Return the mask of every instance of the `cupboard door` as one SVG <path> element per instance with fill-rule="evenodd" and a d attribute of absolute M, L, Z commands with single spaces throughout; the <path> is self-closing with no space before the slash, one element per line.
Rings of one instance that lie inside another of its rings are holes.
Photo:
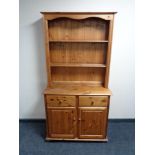
<path fill-rule="evenodd" d="M 108 111 L 107 107 L 99 108 L 85 108 L 81 107 L 83 108 L 79 108 L 79 138 L 92 139 L 101 139 L 106 138 L 107 125 Z"/>
<path fill-rule="evenodd" d="M 54 108 L 49 108 L 48 110 L 47 108 L 48 116 L 47 114 L 48 119 L 47 117 L 48 125 L 48 133 L 49 137 L 54 138 L 73 138 L 75 137 L 76 127 L 76 118 L 75 109 L 71 108 L 66 109 L 56 108 L 52 109 Z"/>

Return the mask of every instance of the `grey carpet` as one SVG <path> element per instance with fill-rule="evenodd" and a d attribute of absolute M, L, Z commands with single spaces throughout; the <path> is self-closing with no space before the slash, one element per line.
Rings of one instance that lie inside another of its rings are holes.
<path fill-rule="evenodd" d="M 20 134 L 19 132 L 20 137 L 19 142 L 20 140 L 20 151 L 19 149 L 20 155 L 134 155 L 135 151 L 134 132 L 135 125 L 134 121 L 110 121 L 109 124 L 109 130 L 108 135 L 109 139 L 108 143 L 98 142 L 47 142 L 44 140 L 45 136 L 45 122 L 43 121 L 31 121 L 33 122 L 25 121 L 20 121 Z"/>

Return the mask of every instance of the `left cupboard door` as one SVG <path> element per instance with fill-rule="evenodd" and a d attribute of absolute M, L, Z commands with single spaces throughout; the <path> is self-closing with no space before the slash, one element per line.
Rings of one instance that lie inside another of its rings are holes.
<path fill-rule="evenodd" d="M 64 139 L 71 138 L 75 138 L 76 136 L 76 113 L 75 108 L 71 108 L 67 107 L 68 108 L 47 108 L 47 116 L 48 132 L 48 136 L 51 138 L 60 138 Z"/>

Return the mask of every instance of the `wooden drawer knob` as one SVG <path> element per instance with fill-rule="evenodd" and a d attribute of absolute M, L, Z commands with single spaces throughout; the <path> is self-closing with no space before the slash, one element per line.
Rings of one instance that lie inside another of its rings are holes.
<path fill-rule="evenodd" d="M 93 102 L 92 100 L 91 105 L 94 105 L 94 101 Z"/>

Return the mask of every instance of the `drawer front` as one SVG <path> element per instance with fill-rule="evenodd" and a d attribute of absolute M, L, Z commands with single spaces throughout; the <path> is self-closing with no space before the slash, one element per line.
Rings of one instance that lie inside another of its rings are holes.
<path fill-rule="evenodd" d="M 47 102 L 47 106 L 50 107 L 75 107 L 76 103 L 76 99 L 75 96 L 61 96 L 47 95 L 46 98 Z"/>
<path fill-rule="evenodd" d="M 108 106 L 108 96 L 79 96 L 79 106 L 82 107 L 99 107 Z"/>

